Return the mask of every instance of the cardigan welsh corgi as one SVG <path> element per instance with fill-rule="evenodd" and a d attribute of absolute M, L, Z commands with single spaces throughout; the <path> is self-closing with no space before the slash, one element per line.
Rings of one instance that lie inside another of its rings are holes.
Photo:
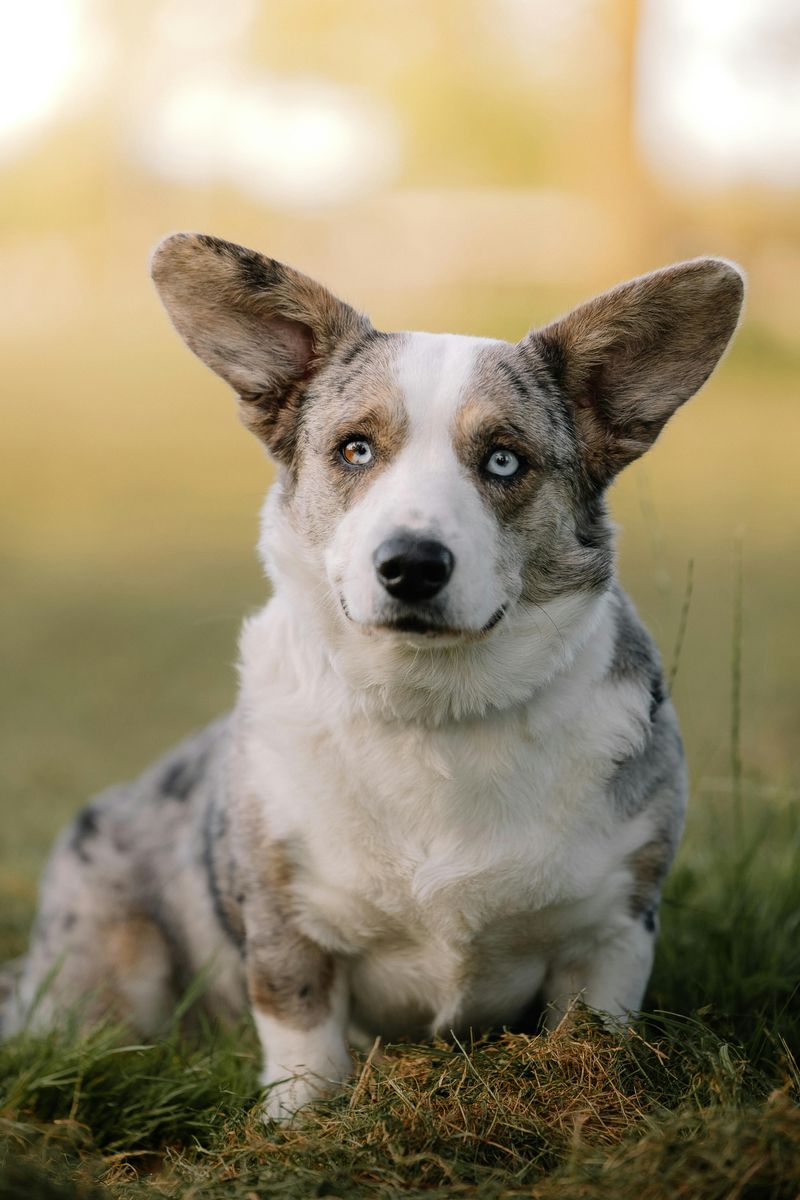
<path fill-rule="evenodd" d="M 707 379 L 735 331 L 743 296 L 743 275 L 729 261 L 699 257 L 626 282 L 515 343 L 490 338 L 377 330 L 363 315 L 300 272 L 255 252 L 210 236 L 181 233 L 156 249 L 151 273 L 167 311 L 186 345 L 237 392 L 241 418 L 274 458 L 279 474 L 264 506 L 260 552 L 274 590 L 266 606 L 243 624 L 239 698 L 233 712 L 173 750 L 136 780 L 94 798 L 61 837 L 47 868 L 31 945 L 5 1006 L 6 1033 L 26 1023 L 42 1029 L 76 1004 L 87 1022 L 109 1013 L 142 1035 L 157 1036 L 191 978 L 207 968 L 206 1006 L 225 1018 L 251 1011 L 264 1052 L 265 1118 L 283 1119 L 348 1078 L 351 1045 L 514 1024 L 538 996 L 552 1027 L 575 998 L 623 1022 L 640 1007 L 652 964 L 661 889 L 680 837 L 688 788 L 681 739 L 654 645 L 617 582 L 605 491 L 618 472 L 649 449 L 667 420 Z"/>

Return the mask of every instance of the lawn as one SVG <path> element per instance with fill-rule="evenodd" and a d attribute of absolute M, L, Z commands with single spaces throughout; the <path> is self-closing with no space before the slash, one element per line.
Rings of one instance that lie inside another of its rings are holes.
<path fill-rule="evenodd" d="M 622 576 L 660 642 L 684 729 L 692 778 L 692 802 L 685 840 L 667 886 L 657 961 L 642 1022 L 626 1036 L 607 1032 L 586 1012 L 550 1036 L 500 1035 L 475 1044 L 392 1047 L 360 1064 L 354 1085 L 340 1099 L 320 1105 L 297 1130 L 264 1129 L 257 1117 L 257 1061 L 252 1029 L 206 1029 L 190 1041 L 174 1035 L 155 1046 L 129 1046 L 110 1028 L 82 1041 L 65 1028 L 47 1041 L 14 1040 L 0 1049 L 0 1198 L 157 1197 L 451 1196 L 721 1200 L 794 1200 L 800 1193 L 800 906 L 798 770 L 797 516 L 789 491 L 800 419 L 786 374 L 762 378 L 744 351 L 731 374 L 678 419 L 650 460 L 626 473 L 615 492 L 614 510 L 622 525 Z M 236 626 L 266 593 L 252 557 L 258 491 L 268 477 L 259 456 L 247 449 L 212 380 L 178 459 L 175 423 L 123 405 L 124 425 L 92 448 L 64 423 L 40 447 L 21 406 L 6 481 L 10 519 L 3 547 L 0 790 L 0 959 L 23 950 L 44 855 L 56 830 L 93 790 L 137 772 L 168 743 L 233 702 Z M 159 436 L 145 446 L 143 428 Z"/>

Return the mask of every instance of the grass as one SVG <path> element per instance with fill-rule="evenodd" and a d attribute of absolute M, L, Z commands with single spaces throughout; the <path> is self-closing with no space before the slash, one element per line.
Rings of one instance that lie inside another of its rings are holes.
<path fill-rule="evenodd" d="M 0 1196 L 12 1196 L 20 1178 L 29 1180 L 26 1195 L 91 1195 L 217 1197 L 396 1196 L 602 1196 L 613 1179 L 614 1195 L 793 1198 L 800 1178 L 800 1111 L 792 1101 L 789 1057 L 758 1066 L 704 1022 L 661 1014 L 622 1037 L 609 1033 L 588 1012 L 545 1038 L 510 1034 L 464 1046 L 392 1047 L 381 1062 L 365 1060 L 354 1083 L 342 1098 L 316 1106 L 301 1129 L 264 1129 L 257 1117 L 252 1035 L 249 1029 L 208 1032 L 193 1045 L 173 1036 L 154 1046 L 120 1046 L 113 1030 L 99 1030 L 82 1042 L 66 1032 L 38 1044 L 19 1039 L 3 1051 L 2 1066 L 11 1078 L 1 1131 L 8 1157 L 0 1181 Z"/>
<path fill-rule="evenodd" d="M 797 1034 L 797 1014 L 788 1013 L 797 944 L 787 902 L 773 885 L 772 933 L 788 953 L 785 976 L 776 979 L 771 955 L 756 958 L 741 1012 L 704 1012 L 703 1018 L 653 1013 L 627 1034 L 610 1033 L 591 1013 L 580 1011 L 547 1037 L 505 1034 L 471 1044 L 390 1047 L 383 1059 L 367 1057 L 345 1095 L 314 1107 L 302 1128 L 265 1129 L 258 1119 L 253 1031 L 208 1029 L 191 1043 L 174 1034 L 154 1046 L 121 1045 L 114 1029 L 99 1029 L 83 1040 L 66 1030 L 43 1040 L 16 1039 L 0 1049 L 4 1093 L 0 1129 L 6 1164 L 0 1171 L 0 1197 L 238 1197 L 498 1197 L 671 1197 L 794 1200 L 800 1180 L 800 1109 L 796 1106 L 798 1070 L 784 1037 Z M 723 956 L 726 946 L 696 935 L 693 954 Z M 676 888 L 692 891 L 684 875 Z M 683 960 L 686 974 L 698 957 Z M 752 995 L 762 988 L 760 1007 Z"/>

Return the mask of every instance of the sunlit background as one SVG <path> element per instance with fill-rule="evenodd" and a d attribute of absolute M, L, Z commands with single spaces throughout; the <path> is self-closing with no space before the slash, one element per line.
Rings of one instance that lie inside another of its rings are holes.
<path fill-rule="evenodd" d="M 168 326 L 147 278 L 147 254 L 161 235 L 181 228 L 207 231 L 263 249 L 321 279 L 386 328 L 420 327 L 514 337 L 615 281 L 680 258 L 715 252 L 743 262 L 751 282 L 746 320 L 735 348 L 704 393 L 678 416 L 649 458 L 627 471 L 613 492 L 624 578 L 660 641 L 684 725 L 696 795 L 723 791 L 740 756 L 748 782 L 766 802 L 797 795 L 800 729 L 798 605 L 800 397 L 800 8 L 782 0 L 119 0 L 8 0 L 0 5 L 0 343 L 2 347 L 2 603 L 0 852 L 4 895 L 27 912 L 47 839 L 87 792 L 135 771 L 168 742 L 232 701 L 237 624 L 265 593 L 253 555 L 258 502 L 272 475 L 262 452 L 240 427 L 225 387 L 190 357 Z"/>

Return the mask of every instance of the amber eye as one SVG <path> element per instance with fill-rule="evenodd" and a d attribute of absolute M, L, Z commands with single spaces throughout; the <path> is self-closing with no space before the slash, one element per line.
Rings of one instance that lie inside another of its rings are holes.
<path fill-rule="evenodd" d="M 483 470 L 496 477 L 509 478 L 517 474 L 521 466 L 519 458 L 512 451 L 497 446 L 483 462 Z"/>
<path fill-rule="evenodd" d="M 353 467 L 364 467 L 370 465 L 374 457 L 372 447 L 366 439 L 358 438 L 347 441 L 340 448 L 340 455 L 347 465 Z"/>

